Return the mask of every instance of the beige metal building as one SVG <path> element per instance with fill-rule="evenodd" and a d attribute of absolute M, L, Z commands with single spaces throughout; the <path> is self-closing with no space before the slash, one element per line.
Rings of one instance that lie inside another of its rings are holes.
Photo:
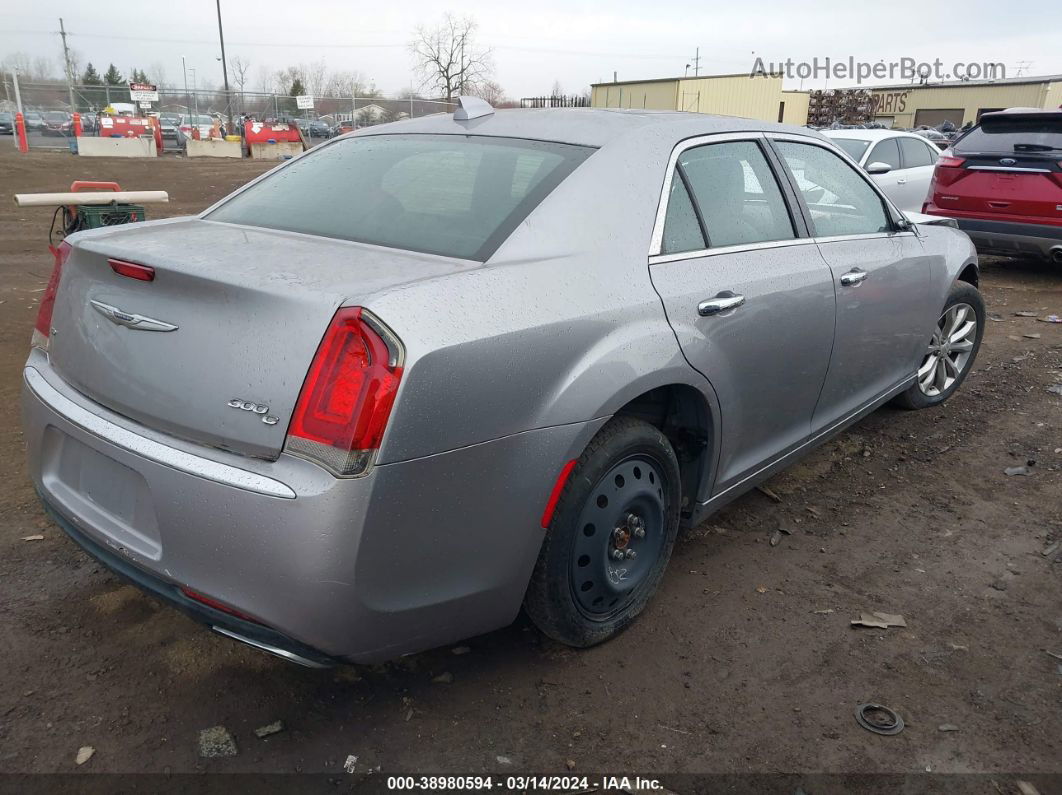
<path fill-rule="evenodd" d="M 807 119 L 808 93 L 782 90 L 782 77 L 750 77 L 748 73 L 737 74 L 672 78 L 592 84 L 591 106 L 599 108 L 623 108 L 688 111 L 741 117 L 803 125 Z"/>
<path fill-rule="evenodd" d="M 783 90 L 781 76 L 753 77 L 743 73 L 735 74 L 602 83 L 592 84 L 591 106 L 601 108 L 633 108 L 686 111 L 735 116 L 800 125 L 808 123 L 809 92 Z M 976 122 L 982 113 L 1011 107 L 1062 108 L 1062 75 L 1045 76 L 947 82 L 928 85 L 904 84 L 871 88 L 875 120 L 895 128 L 913 128 L 921 125 L 936 126 L 948 119 L 958 127 L 968 122 Z"/>
<path fill-rule="evenodd" d="M 1049 109 L 1062 107 L 1062 75 L 946 82 L 924 86 L 907 84 L 871 88 L 875 120 L 895 128 L 911 128 L 923 125 L 934 127 L 947 120 L 960 127 L 967 122 L 976 122 L 982 113 L 1014 107 L 1027 107 Z"/>

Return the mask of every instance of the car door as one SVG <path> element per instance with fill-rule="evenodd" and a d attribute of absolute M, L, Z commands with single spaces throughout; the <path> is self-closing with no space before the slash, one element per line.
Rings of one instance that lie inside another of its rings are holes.
<path fill-rule="evenodd" d="M 902 136 L 897 138 L 906 179 L 903 194 L 903 200 L 897 203 L 901 210 L 920 212 L 928 197 L 929 188 L 939 151 L 932 144 L 915 137 Z"/>
<path fill-rule="evenodd" d="M 909 381 L 920 362 L 936 315 L 931 287 L 933 264 L 910 224 L 898 222 L 899 214 L 885 202 L 860 169 L 856 169 L 826 144 L 805 137 L 772 135 L 772 143 L 800 190 L 808 223 L 822 256 L 831 269 L 836 295 L 836 329 L 829 369 L 812 421 L 813 433 L 829 427 Z"/>
<path fill-rule="evenodd" d="M 687 361 L 711 382 L 719 402 L 721 435 L 714 494 L 723 491 L 806 440 L 813 411 L 828 367 L 833 334 L 835 300 L 831 273 L 808 234 L 788 180 L 779 180 L 780 167 L 760 133 L 712 136 L 685 142 L 674 152 L 666 178 L 650 258 L 650 275 Z"/>

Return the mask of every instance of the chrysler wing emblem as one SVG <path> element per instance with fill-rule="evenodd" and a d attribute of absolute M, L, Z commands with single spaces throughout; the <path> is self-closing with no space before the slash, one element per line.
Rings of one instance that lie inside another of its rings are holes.
<path fill-rule="evenodd" d="M 90 300 L 91 305 L 99 312 L 114 323 L 135 330 L 166 332 L 177 330 L 178 326 L 173 324 L 133 313 L 126 312 L 118 308 L 96 300 Z"/>

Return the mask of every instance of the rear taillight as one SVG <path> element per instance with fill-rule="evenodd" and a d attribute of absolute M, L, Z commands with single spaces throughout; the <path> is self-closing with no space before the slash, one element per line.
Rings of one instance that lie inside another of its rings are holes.
<path fill-rule="evenodd" d="M 37 318 L 31 340 L 31 345 L 46 351 L 48 350 L 51 333 L 54 304 L 63 266 L 69 257 L 72 247 L 64 240 L 58 247 L 48 246 L 54 257 L 54 265 L 52 274 L 42 297 Z"/>
<path fill-rule="evenodd" d="M 116 274 L 142 281 L 153 281 L 155 276 L 154 268 L 140 264 L 114 259 L 108 259 L 108 264 Z"/>
<path fill-rule="evenodd" d="M 306 377 L 288 429 L 285 451 L 313 460 L 338 476 L 349 477 L 366 473 L 373 463 L 391 412 L 401 376 L 404 353 L 399 339 L 378 320 L 364 309 L 352 307 L 338 309 L 323 337 Z"/>
<path fill-rule="evenodd" d="M 957 168 L 962 166 L 966 159 L 966 158 L 947 155 L 942 155 L 937 161 L 937 166 L 945 168 Z"/>

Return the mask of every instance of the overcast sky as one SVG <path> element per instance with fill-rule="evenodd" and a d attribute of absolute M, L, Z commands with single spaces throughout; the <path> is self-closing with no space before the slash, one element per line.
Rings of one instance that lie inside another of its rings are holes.
<path fill-rule="evenodd" d="M 800 3 L 772 1 L 715 4 L 697 0 L 613 0 L 604 3 L 573 0 L 460 0 L 447 6 L 432 0 L 399 0 L 369 3 L 328 0 L 221 0 L 228 57 L 240 55 L 252 63 L 247 89 L 257 88 L 260 72 L 325 58 L 331 70 L 358 70 L 386 93 L 396 93 L 414 82 L 409 44 L 416 26 L 436 23 L 446 10 L 476 19 L 480 44 L 492 48 L 497 80 L 511 97 L 547 94 L 556 80 L 568 93 L 578 93 L 594 82 L 611 79 L 615 70 L 622 81 L 681 75 L 699 46 L 702 74 L 748 72 L 758 54 L 766 61 L 809 60 L 815 56 L 876 62 L 910 57 L 923 60 L 1003 62 L 1012 77 L 1024 60 L 1027 74 L 1062 73 L 1062 17 L 1058 0 L 1033 0 L 1009 5 L 996 0 L 863 2 L 823 0 Z M 91 61 L 102 71 L 111 60 L 123 71 L 162 65 L 167 83 L 180 85 L 182 54 L 200 77 L 219 87 L 221 79 L 214 0 L 183 0 L 168 4 L 106 0 L 35 0 L 28 4 L 6 0 L 0 36 L 0 58 L 18 51 L 51 57 L 60 69 L 59 17 L 63 16 L 71 45 L 82 62 Z M 822 81 L 805 81 L 803 88 L 822 87 Z M 794 79 L 786 88 L 801 87 Z"/>

